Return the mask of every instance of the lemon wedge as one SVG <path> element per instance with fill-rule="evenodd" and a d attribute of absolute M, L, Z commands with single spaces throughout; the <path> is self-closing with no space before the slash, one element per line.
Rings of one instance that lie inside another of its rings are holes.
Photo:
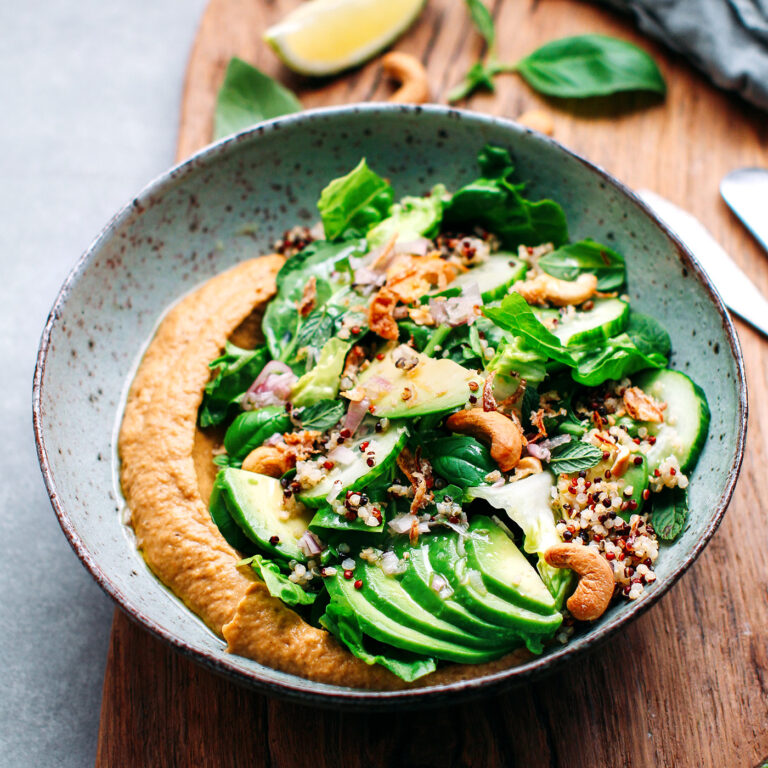
<path fill-rule="evenodd" d="M 308 0 L 278 23 L 267 30 L 263 37 L 288 67 L 302 74 L 317 76 L 331 75 L 364 62 L 389 45 L 407 29 L 422 10 L 425 0 Z"/>

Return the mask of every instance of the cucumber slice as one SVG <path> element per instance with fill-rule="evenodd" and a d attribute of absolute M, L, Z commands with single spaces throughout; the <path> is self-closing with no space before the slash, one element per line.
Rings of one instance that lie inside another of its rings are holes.
<path fill-rule="evenodd" d="M 472 519 L 469 530 L 475 535 L 467 540 L 466 545 L 469 565 L 480 573 L 488 590 L 501 597 L 531 610 L 542 613 L 550 613 L 555 610 L 555 602 L 535 569 L 502 528 L 487 517 L 479 516 Z"/>
<path fill-rule="evenodd" d="M 255 543 L 261 550 L 286 560 L 306 561 L 306 556 L 298 545 L 298 541 L 308 529 L 309 515 L 284 519 L 283 490 L 278 479 L 235 468 L 226 468 L 220 472 L 217 478 L 221 492 L 221 496 L 231 517 L 248 539 Z"/>
<path fill-rule="evenodd" d="M 372 413 L 378 417 L 399 418 L 411 418 L 428 414 L 446 412 L 464 405 L 472 393 L 470 383 L 478 384 L 476 389 L 482 387 L 484 379 L 475 373 L 448 359 L 433 359 L 402 345 L 388 351 L 382 360 L 375 360 L 358 379 L 358 388 L 363 389 L 371 402 Z M 398 367 L 397 362 L 404 359 L 413 362 L 417 357 L 419 361 L 408 370 L 403 367 Z"/>
<path fill-rule="evenodd" d="M 561 342 L 565 346 L 571 346 L 593 342 L 598 342 L 617 335 L 625 329 L 628 321 L 630 308 L 628 303 L 619 299 L 595 299 L 593 308 L 588 310 L 576 310 L 559 320 L 552 332 Z M 538 310 L 533 310 L 542 321 L 546 318 L 552 317 L 552 310 Z M 557 318 L 562 317 L 557 312 Z"/>
<path fill-rule="evenodd" d="M 355 454 L 355 459 L 349 464 L 345 466 L 338 465 L 328 473 L 322 481 L 308 490 L 299 494 L 300 501 L 311 507 L 318 507 L 326 503 L 326 497 L 334 490 L 339 490 L 337 495 L 342 497 L 347 490 L 361 490 L 392 468 L 408 437 L 408 429 L 403 424 L 391 424 L 387 430 L 381 433 L 375 433 L 359 438 L 350 448 Z M 359 451 L 365 442 L 369 444 L 364 451 Z M 369 458 L 373 460 L 373 466 L 368 465 Z"/>
<path fill-rule="evenodd" d="M 359 563 L 355 571 L 355 578 L 363 581 L 362 591 L 365 598 L 373 605 L 393 619 L 404 625 L 436 638 L 475 648 L 488 648 L 488 640 L 472 634 L 438 617 L 420 605 L 403 587 L 397 578 L 385 575 L 378 566 Z"/>
<path fill-rule="evenodd" d="M 499 654 L 498 649 L 486 650 L 466 647 L 458 644 L 432 637 L 409 627 L 392 618 L 368 601 L 362 591 L 354 587 L 355 580 L 345 579 L 340 568 L 335 575 L 325 581 L 332 600 L 354 612 L 364 633 L 374 639 L 401 649 L 459 663 L 478 663 L 496 658 Z"/>
<path fill-rule="evenodd" d="M 656 442 L 646 455 L 649 474 L 658 468 L 663 460 L 673 455 L 677 458 L 682 472 L 686 473 L 693 469 L 707 437 L 710 418 L 710 410 L 703 390 L 684 374 L 676 371 L 666 369 L 645 372 L 635 378 L 634 383 L 653 398 L 667 404 L 662 423 L 645 423 L 648 432 L 656 437 Z"/>
<path fill-rule="evenodd" d="M 508 293 L 513 284 L 524 278 L 528 266 L 515 256 L 508 253 L 496 253 L 477 266 L 460 275 L 451 283 L 446 291 L 441 291 L 440 294 L 447 295 L 449 291 L 455 292 L 473 283 L 478 285 L 484 303 L 500 300 Z"/>

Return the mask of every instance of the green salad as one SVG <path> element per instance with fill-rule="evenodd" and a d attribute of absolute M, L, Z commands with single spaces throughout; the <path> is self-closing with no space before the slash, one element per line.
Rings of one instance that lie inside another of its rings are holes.
<path fill-rule="evenodd" d="M 480 177 L 455 191 L 438 184 L 423 196 L 395 200 L 393 187 L 362 160 L 351 172 L 328 183 L 319 198 L 320 225 L 289 230 L 275 247 L 287 257 L 262 320 L 263 344 L 251 350 L 230 345 L 210 365 L 212 373 L 199 414 L 200 428 L 220 428 L 224 435 L 209 512 L 222 534 L 275 597 L 332 634 L 356 656 L 410 681 L 434 671 L 439 663 L 483 663 L 520 648 L 537 655 L 601 614 L 613 600 L 636 600 L 653 580 L 660 544 L 675 539 L 686 526 L 688 477 L 706 440 L 710 415 L 703 391 L 684 374 L 669 369 L 670 337 L 656 319 L 633 310 L 628 299 L 624 256 L 594 240 L 570 241 L 565 214 L 555 200 L 529 200 L 506 150 L 488 145 L 479 154 Z"/>

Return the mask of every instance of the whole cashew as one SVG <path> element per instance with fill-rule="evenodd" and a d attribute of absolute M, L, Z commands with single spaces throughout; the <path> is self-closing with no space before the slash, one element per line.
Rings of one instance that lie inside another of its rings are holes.
<path fill-rule="evenodd" d="M 491 456 L 497 463 L 501 471 L 506 472 L 510 471 L 518 464 L 522 450 L 522 432 L 518 424 L 498 411 L 483 411 L 480 407 L 467 410 L 461 410 L 451 415 L 446 421 L 446 426 L 454 432 L 470 435 L 483 442 L 489 444 Z"/>
<path fill-rule="evenodd" d="M 412 55 L 396 51 L 392 51 L 381 58 L 381 64 L 383 71 L 393 79 L 400 82 L 400 87 L 390 96 L 389 101 L 396 103 L 408 103 L 419 104 L 427 102 L 430 96 L 426 70 L 420 61 Z"/>
<path fill-rule="evenodd" d="M 243 462 L 242 469 L 276 478 L 280 477 L 295 465 L 295 456 L 275 446 L 259 446 L 249 453 Z"/>
<path fill-rule="evenodd" d="M 609 564 L 597 551 L 581 544 L 563 543 L 550 547 L 543 555 L 549 565 L 558 568 L 571 568 L 579 577 L 578 586 L 567 602 L 567 608 L 576 619 L 582 621 L 591 621 L 600 617 L 608 607 L 614 592 L 614 582 L 613 573 Z"/>
<path fill-rule="evenodd" d="M 518 117 L 516 121 L 520 124 L 544 134 L 551 136 L 554 131 L 554 123 L 550 114 L 542 110 L 537 110 L 528 110 Z"/>
<path fill-rule="evenodd" d="M 540 460 L 534 457 L 528 456 L 519 460 L 515 468 L 515 478 L 522 479 L 531 475 L 541 473 L 543 468 Z"/>
<path fill-rule="evenodd" d="M 567 281 L 559 279 L 545 273 L 541 273 L 533 279 L 518 284 L 513 288 L 530 304 L 544 304 L 549 303 L 556 306 L 578 305 L 590 299 L 595 293 L 597 289 L 597 279 L 595 275 L 583 272 L 575 281 Z"/>

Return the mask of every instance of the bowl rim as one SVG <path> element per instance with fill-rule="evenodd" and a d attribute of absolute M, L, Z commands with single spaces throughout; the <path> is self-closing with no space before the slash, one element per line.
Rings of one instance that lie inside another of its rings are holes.
<path fill-rule="evenodd" d="M 689 249 L 632 190 L 606 171 L 555 140 L 505 118 L 438 105 L 402 105 L 383 103 L 366 103 L 312 109 L 266 121 L 210 145 L 155 178 L 113 216 L 71 269 L 56 297 L 42 333 L 33 380 L 33 427 L 38 458 L 49 499 L 62 529 L 74 552 L 99 585 L 131 619 L 188 657 L 226 677 L 264 693 L 285 699 L 339 709 L 363 707 L 371 711 L 407 706 L 413 708 L 465 701 L 533 680 L 558 668 L 569 658 L 602 644 L 658 602 L 691 566 L 717 530 L 729 504 L 742 463 L 746 436 L 748 407 L 746 378 L 740 343 L 729 313 L 713 284 Z M 435 117 L 464 120 L 518 134 L 527 134 L 574 159 L 635 204 L 673 244 L 684 266 L 696 275 L 719 314 L 737 371 L 738 389 L 738 431 L 735 459 L 727 473 L 725 486 L 709 522 L 685 559 L 642 600 L 632 603 L 618 620 L 588 633 L 544 656 L 489 674 L 428 687 L 390 691 L 344 688 L 295 677 L 296 682 L 270 679 L 238 667 L 227 659 L 193 646 L 149 617 L 110 579 L 83 542 L 62 503 L 46 447 L 41 407 L 46 363 L 51 336 L 71 290 L 97 250 L 133 211 L 142 212 L 144 201 L 236 147 L 263 134 L 319 120 L 332 120 L 338 116 L 399 112 L 428 119 Z"/>

